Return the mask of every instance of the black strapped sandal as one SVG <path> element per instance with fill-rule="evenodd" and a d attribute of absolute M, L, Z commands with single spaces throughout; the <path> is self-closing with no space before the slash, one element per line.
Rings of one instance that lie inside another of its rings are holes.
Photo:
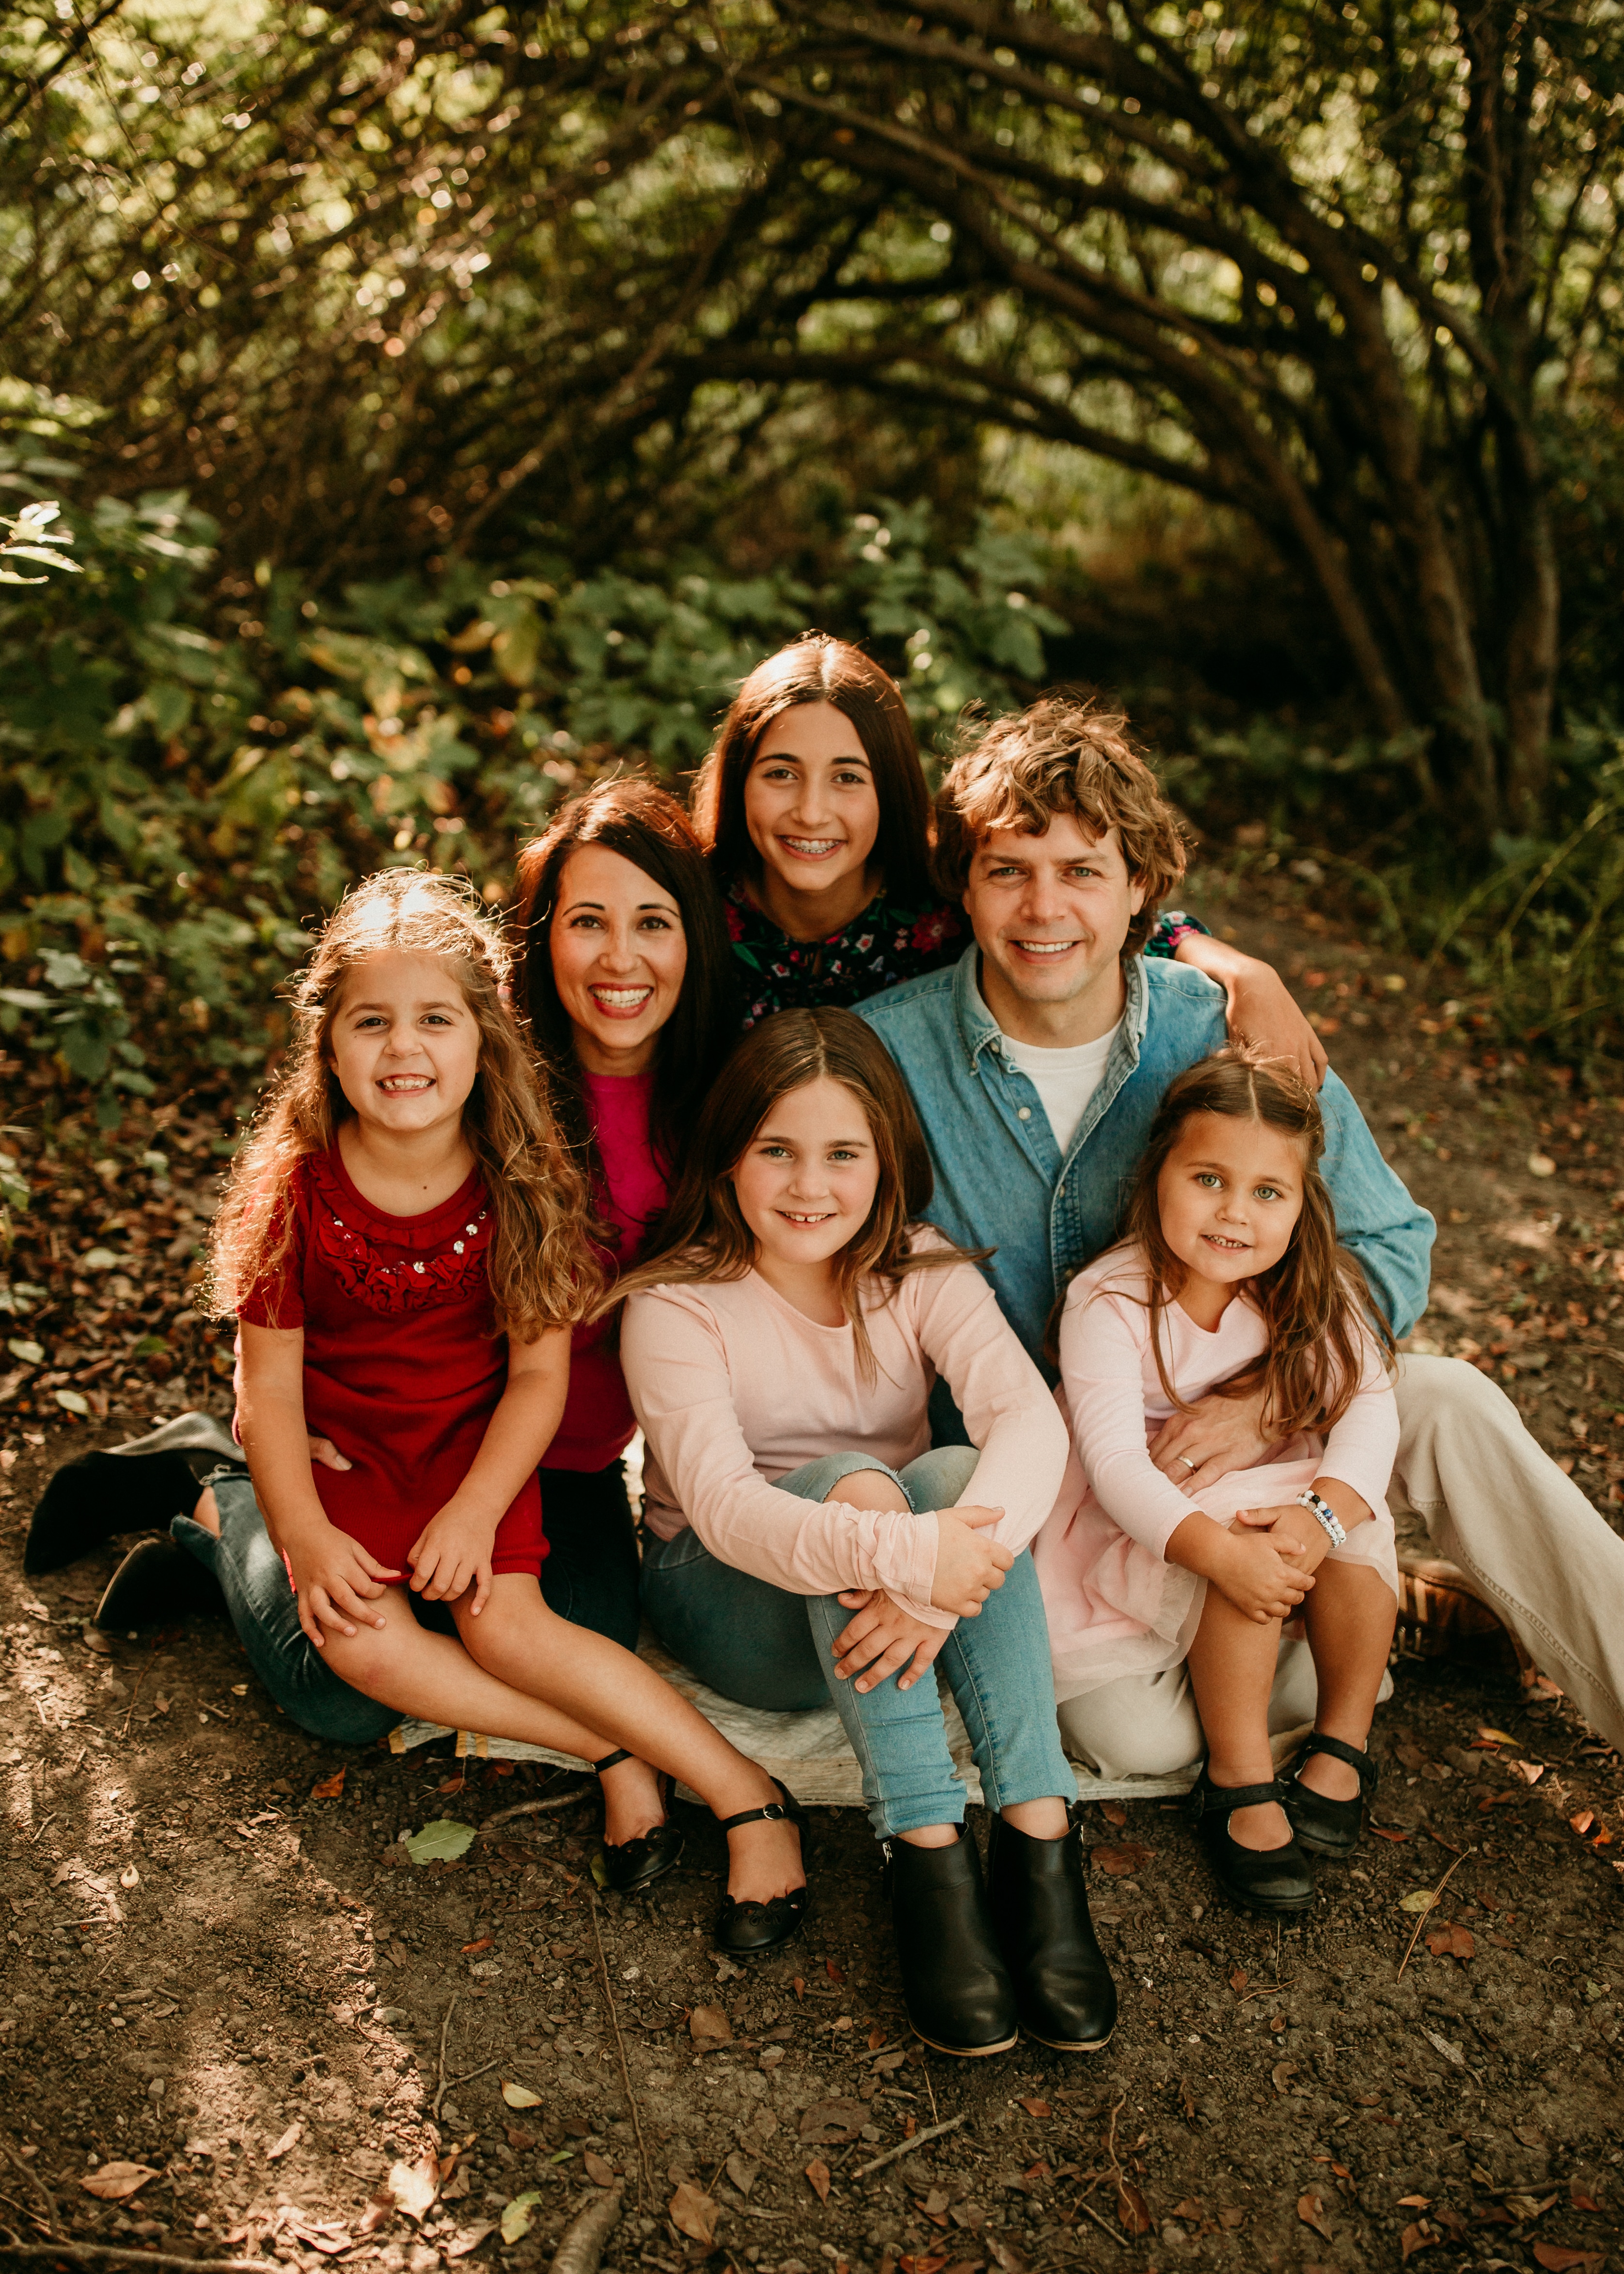
<path fill-rule="evenodd" d="M 808 1905 L 808 1889 L 803 1886 L 765 1901 L 741 1901 L 725 1893 L 718 1916 L 714 1938 L 722 1949 L 734 1956 L 761 1954 L 786 1941 L 801 1925 Z M 780 1800 L 719 1820 L 724 1833 L 755 1821 L 789 1820 L 802 1832 L 803 1863 L 806 1831 L 810 1822 L 803 1808 L 775 1777 Z"/>
<path fill-rule="evenodd" d="M 1271 1803 L 1285 1804 L 1285 1795 L 1279 1780 L 1242 1788 L 1214 1787 L 1205 1768 L 1191 1796 L 1193 1823 L 1222 1886 L 1235 1901 L 1250 1909 L 1274 1915 L 1289 1915 L 1307 1910 L 1314 1901 L 1314 1884 L 1304 1856 L 1294 1837 L 1279 1848 L 1257 1851 L 1236 1842 L 1229 1832 L 1229 1818 L 1238 1809 Z"/>
<path fill-rule="evenodd" d="M 1297 1841 L 1312 1854 L 1334 1859 L 1344 1859 L 1354 1852 L 1363 1832 L 1365 1805 L 1373 1799 L 1379 1781 L 1379 1768 L 1367 1751 L 1357 1749 L 1339 1739 L 1315 1732 L 1304 1743 L 1284 1781 L 1283 1804 Z M 1359 1778 L 1360 1795 L 1345 1802 L 1330 1798 L 1300 1783 L 1300 1772 L 1309 1757 L 1319 1751 L 1354 1767 Z"/>
<path fill-rule="evenodd" d="M 685 1838 L 680 1827 L 666 1820 L 644 1834 L 616 1845 L 603 1840 L 600 1849 L 602 1880 L 607 1889 L 624 1894 L 642 1890 L 673 1869 L 681 1856 Z M 590 1766 L 597 1776 L 634 1757 L 627 1749 L 619 1749 Z M 669 1806 L 672 1781 L 662 1774 L 659 1781 L 663 1803 Z"/>

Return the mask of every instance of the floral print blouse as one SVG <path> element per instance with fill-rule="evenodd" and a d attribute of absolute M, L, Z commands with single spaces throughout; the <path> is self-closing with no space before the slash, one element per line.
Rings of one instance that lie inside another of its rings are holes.
<path fill-rule="evenodd" d="M 958 907 L 935 901 L 905 905 L 881 893 L 842 931 L 820 941 L 794 940 L 752 903 L 737 880 L 726 892 L 726 920 L 740 971 L 747 1029 L 769 1014 L 786 1008 L 850 1007 L 905 981 L 956 961 L 969 940 L 967 920 Z M 1164 911 L 1143 953 L 1171 959 L 1181 939 L 1208 928 L 1183 911 Z"/>

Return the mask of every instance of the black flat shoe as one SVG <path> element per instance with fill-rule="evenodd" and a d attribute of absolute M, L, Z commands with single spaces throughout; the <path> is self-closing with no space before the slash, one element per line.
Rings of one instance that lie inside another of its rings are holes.
<path fill-rule="evenodd" d="M 40 1576 L 63 1568 L 116 1535 L 162 1526 L 195 1506 L 202 1480 L 226 1462 L 244 1468 L 241 1450 L 221 1422 L 204 1414 L 189 1412 L 121 1447 L 83 1454 L 64 1464 L 51 1478 L 36 1508 L 24 1549 L 24 1571 Z"/>
<path fill-rule="evenodd" d="M 683 1850 L 684 1836 L 680 1827 L 667 1820 L 620 1844 L 601 1841 L 602 1880 L 606 1888 L 624 1895 L 647 1886 L 674 1867 Z M 598 1775 L 635 1756 L 620 1748 L 591 1766 Z M 671 1780 L 662 1775 L 659 1780 L 663 1804 L 669 1805 Z"/>
<path fill-rule="evenodd" d="M 129 1551 L 109 1581 L 93 1615 L 92 1624 L 105 1630 L 127 1632 L 199 1612 L 225 1612 L 227 1603 L 218 1582 L 204 1565 L 170 1538 L 162 1537 L 141 1540 Z"/>
<path fill-rule="evenodd" d="M 1379 1781 L 1378 1766 L 1368 1754 L 1336 1738 L 1316 1732 L 1305 1741 L 1283 1782 L 1282 1803 L 1298 1843 L 1311 1853 L 1333 1859 L 1344 1859 L 1355 1851 L 1363 1831 L 1365 1805 L 1373 1798 Z M 1299 1783 L 1300 1771 L 1309 1757 L 1319 1751 L 1352 1766 L 1359 1776 L 1360 1794 L 1346 1802 L 1333 1799 Z"/>
<path fill-rule="evenodd" d="M 894 1931 L 907 2015 L 915 2034 L 936 2050 L 962 2058 L 986 2057 L 1004 2052 L 1018 2042 L 1019 2017 L 1016 1992 L 1000 1949 L 974 1839 L 961 1824 L 958 1841 L 951 1847 L 926 1848 L 897 1837 L 884 1842 Z"/>
<path fill-rule="evenodd" d="M 716 1923 L 715 1940 L 722 1949 L 733 1955 L 757 1955 L 785 1942 L 801 1926 L 808 1907 L 808 1891 L 805 1886 L 764 1902 L 736 1899 L 725 1892 Z M 801 1831 L 804 1863 L 805 1834 L 810 1824 L 803 1808 L 778 1781 L 774 1779 L 780 1800 L 720 1820 L 724 1833 L 753 1821 L 789 1820 Z"/>
<path fill-rule="evenodd" d="M 1234 1788 L 1214 1787 L 1204 1768 L 1192 1796 L 1192 1819 L 1221 1886 L 1235 1901 L 1250 1909 L 1272 1915 L 1289 1915 L 1307 1910 L 1314 1901 L 1315 1887 L 1305 1856 L 1294 1838 L 1277 1849 L 1255 1851 L 1235 1841 L 1229 1830 L 1229 1817 L 1240 1808 L 1273 1803 L 1283 1804 L 1284 1795 L 1279 1781 Z"/>
<path fill-rule="evenodd" d="M 1080 1831 L 1073 1807 L 1067 1833 L 1056 1841 L 1033 1838 L 995 1817 L 989 1850 L 989 1895 L 993 1923 L 1011 1982 L 1021 2026 L 1029 2036 L 1059 2051 L 1099 2051 L 1109 2041 L 1118 2009 L 1115 1985 L 1093 1928 L 1086 1889 Z"/>

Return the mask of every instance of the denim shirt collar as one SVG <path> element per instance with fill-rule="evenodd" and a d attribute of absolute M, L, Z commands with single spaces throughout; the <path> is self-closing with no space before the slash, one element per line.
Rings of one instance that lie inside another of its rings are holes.
<path fill-rule="evenodd" d="M 1138 1065 L 1148 1019 L 1150 993 L 1141 959 L 1136 955 L 1124 960 L 1125 1008 L 1103 1077 L 1068 1148 L 1067 1165 Z M 1004 1034 L 984 1002 L 978 983 L 979 949 L 973 941 L 955 967 L 953 993 L 957 1026 L 966 1053 L 967 1072 L 976 1073 L 983 1052 L 1001 1050 Z"/>

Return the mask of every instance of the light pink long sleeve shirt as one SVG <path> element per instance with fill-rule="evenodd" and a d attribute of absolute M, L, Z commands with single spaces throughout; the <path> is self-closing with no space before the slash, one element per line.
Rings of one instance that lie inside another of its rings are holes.
<path fill-rule="evenodd" d="M 1059 1329 L 1063 1389 L 1084 1475 L 1099 1503 L 1122 1529 L 1160 1558 L 1178 1525 L 1202 1505 L 1155 1468 L 1147 1443 L 1147 1423 L 1166 1420 L 1175 1410 L 1162 1387 L 1151 1343 L 1144 1267 L 1137 1251 L 1120 1247 L 1100 1258 L 1071 1284 Z M 1372 1511 L 1382 1510 L 1399 1442 L 1395 1396 L 1374 1344 L 1368 1342 L 1360 1389 L 1325 1439 L 1316 1472 L 1350 1486 Z M 1267 1340 L 1262 1318 L 1244 1293 L 1231 1300 L 1216 1330 L 1204 1330 L 1174 1302 L 1162 1311 L 1162 1345 L 1169 1377 L 1186 1404 L 1194 1403 L 1263 1352 Z"/>
<path fill-rule="evenodd" d="M 879 1588 L 926 1623 L 951 1629 L 954 1618 L 929 1604 L 939 1535 L 934 1512 L 878 1513 L 780 1492 L 774 1481 L 817 1457 L 859 1450 L 897 1470 L 929 1448 L 929 1396 L 938 1375 L 948 1382 L 980 1457 L 963 1504 L 1004 1509 L 995 1536 L 1016 1554 L 1027 1546 L 1052 1508 L 1069 1452 L 1064 1421 L 978 1271 L 967 1262 L 910 1272 L 894 1291 L 874 1282 L 864 1315 L 877 1370 L 872 1382 L 861 1374 L 852 1328 L 822 1326 L 797 1310 L 753 1271 L 740 1280 L 643 1290 L 627 1303 L 620 1353 L 633 1405 L 646 1437 L 645 1521 L 664 1540 L 691 1525 L 713 1555 L 788 1591 L 807 1595 Z"/>

